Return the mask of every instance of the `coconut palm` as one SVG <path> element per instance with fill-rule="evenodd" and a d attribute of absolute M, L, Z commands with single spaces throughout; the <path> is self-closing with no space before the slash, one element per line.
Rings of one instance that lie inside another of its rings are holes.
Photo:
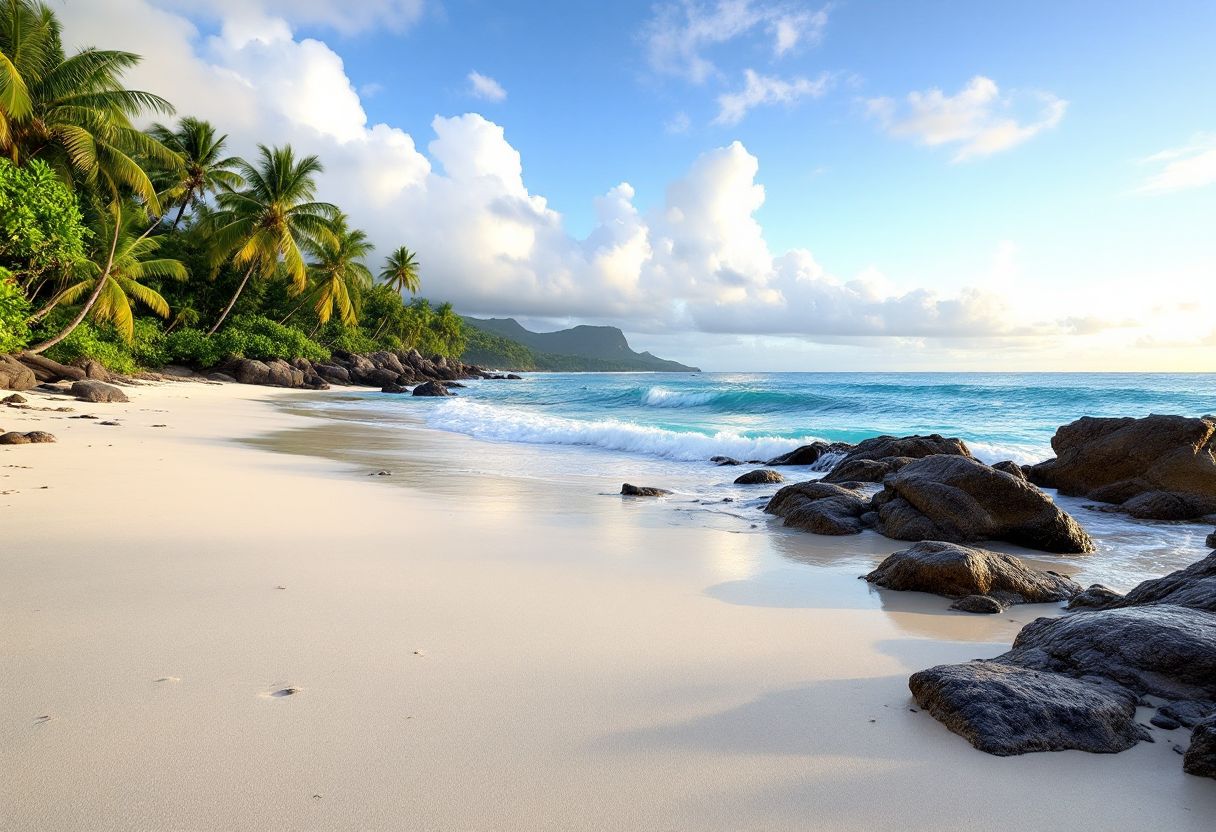
<path fill-rule="evenodd" d="M 68 276 L 68 286 L 58 293 L 42 314 L 59 304 L 74 304 L 90 293 L 96 301 L 80 311 L 71 325 L 52 340 L 38 346 L 31 352 L 40 352 L 61 341 L 90 313 L 95 321 L 111 323 L 119 333 L 129 340 L 133 332 L 132 299 L 160 317 L 167 318 L 170 312 L 168 304 L 160 294 L 140 281 L 152 278 L 188 279 L 188 272 L 178 260 L 155 258 L 164 238 L 146 236 L 143 212 L 129 205 L 119 215 L 117 227 L 113 229 L 114 217 L 110 210 L 97 213 L 93 229 L 93 245 L 87 256 L 74 265 Z"/>
<path fill-rule="evenodd" d="M 390 254 L 382 271 L 379 276 L 388 285 L 400 293 L 408 290 L 412 294 L 417 294 L 420 288 L 418 272 L 419 265 L 415 258 L 415 254 L 404 247 L 400 247 Z"/>
<path fill-rule="evenodd" d="M 318 328 L 328 322 L 336 311 L 342 323 L 347 326 L 357 325 L 357 306 L 362 290 L 371 287 L 373 280 L 372 273 L 363 261 L 375 249 L 363 230 L 349 228 L 349 218 L 344 214 L 338 213 L 331 222 L 332 240 L 322 240 L 316 248 L 316 258 L 309 268 L 316 282 L 314 292 L 318 296 L 314 308 L 318 321 Z"/>
<path fill-rule="evenodd" d="M 240 158 L 223 156 L 227 135 L 217 136 L 215 129 L 209 122 L 191 117 L 185 117 L 180 120 L 176 130 L 157 123 L 148 131 L 153 138 L 180 158 L 183 163 L 181 167 L 166 172 L 167 186 L 163 193 L 162 202 L 177 205 L 178 209 L 171 228 L 177 228 L 186 210 L 203 200 L 207 194 L 218 192 L 223 188 L 236 189 L 245 183 L 234 170 L 240 163 Z"/>
<path fill-rule="evenodd" d="M 48 162 L 67 183 L 99 192 L 109 203 L 128 193 L 136 195 L 154 215 L 160 212 L 159 201 L 149 176 L 135 158 L 144 157 L 170 168 L 181 165 L 178 157 L 133 126 L 131 119 L 152 112 L 173 113 L 171 105 L 159 96 L 123 88 L 120 76 L 142 59 L 131 53 L 87 48 L 68 58 L 62 48 L 59 22 L 45 4 L 27 0 L 0 0 L 0 151 L 18 165 L 36 157 Z"/>
<path fill-rule="evenodd" d="M 204 221 L 212 249 L 212 267 L 217 268 L 230 257 L 235 266 L 247 270 L 233 297 L 208 334 L 214 333 L 226 318 L 255 270 L 264 278 L 273 277 L 281 263 L 296 295 L 307 287 L 307 271 L 301 247 L 317 250 L 323 245 L 337 243 L 328 223 L 339 213 L 335 205 L 313 201 L 316 189 L 315 177 L 324 170 L 317 156 L 307 156 L 297 160 L 290 146 L 270 148 L 259 144 L 260 159 L 257 166 L 241 160 L 236 167 L 245 184 L 240 190 L 224 187 L 216 196 L 217 210 L 207 213 Z"/>

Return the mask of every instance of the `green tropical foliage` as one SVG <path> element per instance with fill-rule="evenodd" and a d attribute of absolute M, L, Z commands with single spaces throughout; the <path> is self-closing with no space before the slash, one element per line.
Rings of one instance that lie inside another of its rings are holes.
<path fill-rule="evenodd" d="M 18 167 L 8 160 L 0 159 L 0 263 L 19 277 L 35 279 L 49 273 L 53 274 L 68 267 L 83 255 L 85 241 L 88 236 L 75 195 L 56 175 L 46 163 L 36 160 L 24 167 Z"/>
<path fill-rule="evenodd" d="M 418 273 L 419 269 L 415 254 L 405 247 L 400 247 L 391 253 L 387 259 L 385 267 L 380 274 L 380 278 L 390 287 L 402 294 L 408 290 L 411 294 L 417 294 L 420 288 Z"/>
<path fill-rule="evenodd" d="M 224 157 L 227 135 L 220 136 L 209 122 L 192 117 L 183 117 L 175 130 L 158 123 L 148 133 L 181 160 L 181 165 L 159 170 L 154 178 L 160 189 L 163 205 L 166 209 L 176 206 L 177 210 L 171 228 L 177 229 L 186 211 L 198 205 L 209 195 L 225 189 L 233 190 L 243 186 L 244 182 L 235 169 L 242 163 L 238 157 Z"/>

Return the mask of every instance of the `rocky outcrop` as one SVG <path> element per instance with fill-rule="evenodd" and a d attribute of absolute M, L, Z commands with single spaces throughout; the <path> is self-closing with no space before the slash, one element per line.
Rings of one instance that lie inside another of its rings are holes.
<path fill-rule="evenodd" d="M 1109 605 L 1113 600 L 1123 597 L 1122 594 L 1111 588 L 1101 584 L 1093 584 L 1072 598 L 1066 606 L 1067 610 L 1088 609 L 1102 609 Z"/>
<path fill-rule="evenodd" d="M 31 440 L 24 434 L 20 432 L 6 432 L 0 434 L 0 445 L 18 445 L 29 444 Z"/>
<path fill-rule="evenodd" d="M 1205 545 L 1213 549 L 1216 549 L 1216 531 L 1212 532 L 1214 533 L 1209 534 L 1205 540 Z"/>
<path fill-rule="evenodd" d="M 1216 715 L 1208 718 L 1194 727 L 1189 748 L 1185 752 L 1183 760 L 1183 768 L 1185 772 L 1192 775 L 1216 779 Z"/>
<path fill-rule="evenodd" d="M 92 358 L 78 358 L 72 362 L 72 366 L 84 371 L 86 378 L 107 382 L 111 380 L 112 375 L 106 367 L 98 361 Z"/>
<path fill-rule="evenodd" d="M 39 380 L 30 369 L 9 355 L 0 355 L 0 389 L 7 390 L 26 390 L 34 387 L 39 384 Z"/>
<path fill-rule="evenodd" d="M 61 364 L 44 356 L 30 353 L 22 353 L 15 358 L 31 370 L 40 382 L 76 381 L 86 379 L 86 373 L 82 369 Z"/>
<path fill-rule="evenodd" d="M 1149 736 L 1135 721 L 1137 696 L 1120 686 L 1100 680 L 1074 679 L 997 660 L 938 666 L 913 674 L 908 685 L 918 705 L 980 750 L 1000 757 L 1040 751 L 1081 750 L 1099 753 L 1114 753 L 1125 750 Z"/>
<path fill-rule="evenodd" d="M 947 542 L 924 541 L 906 550 L 889 555 L 874 571 L 865 576 L 867 581 L 892 590 L 925 592 L 958 599 L 968 596 L 986 596 L 1003 606 L 1024 603 L 1046 603 L 1064 601 L 1081 592 L 1081 587 L 1069 578 L 1054 572 L 1032 570 L 1013 556 Z"/>
<path fill-rule="evenodd" d="M 764 464 L 772 466 L 813 466 L 826 456 L 847 453 L 853 446 L 847 443 L 830 443 L 817 441 L 800 447 L 790 452 L 769 460 Z"/>
<path fill-rule="evenodd" d="M 1058 489 L 1060 493 L 1120 505 L 1127 512 L 1142 519 L 1185 520 L 1216 513 L 1216 419 L 1155 415 L 1143 418 L 1083 418 L 1059 429 L 1051 441 L 1057 457 L 1026 469 L 1029 479 L 1037 484 Z"/>
<path fill-rule="evenodd" d="M 1075 521 L 1040 490 L 1022 479 L 992 468 L 965 455 L 933 455 L 909 462 L 883 481 L 883 490 L 873 498 L 870 508 L 876 512 L 875 529 L 887 537 L 908 541 L 934 540 L 965 543 L 993 539 L 1005 540 L 1025 547 L 1058 553 L 1084 553 L 1094 551 L 1093 541 Z"/>
<path fill-rule="evenodd" d="M 79 400 L 97 403 L 124 403 L 129 401 L 128 397 L 117 387 L 96 380 L 86 379 L 73 383 L 70 390 L 71 394 Z"/>
<path fill-rule="evenodd" d="M 434 381 L 428 381 L 415 387 L 412 391 L 412 396 L 429 397 L 445 397 L 454 396 L 442 382 Z"/>
<path fill-rule="evenodd" d="M 748 472 L 740 476 L 734 480 L 734 484 L 741 485 L 768 484 L 773 484 L 785 482 L 785 477 L 777 471 L 762 469 Z"/>
<path fill-rule="evenodd" d="M 885 435 L 865 440 L 852 447 L 847 454 L 823 480 L 835 483 L 851 481 L 866 482 L 880 482 L 888 475 L 900 469 L 910 461 L 936 455 L 971 457 L 970 451 L 961 440 L 933 434 L 928 436 L 918 436 L 896 437 Z"/>
<path fill-rule="evenodd" d="M 859 534 L 863 528 L 861 517 L 869 510 L 869 504 L 864 494 L 858 493 L 863 484 L 855 483 L 850 487 L 818 481 L 810 481 L 787 486 L 779 490 L 765 507 L 764 512 L 785 518 L 783 525 L 825 535 L 839 535 Z"/>
<path fill-rule="evenodd" d="M 1144 581 L 1125 595 L 1121 595 L 1105 587 L 1095 586 L 1086 591 L 1087 597 L 1080 603 L 1070 604 L 1070 608 L 1115 609 L 1161 605 L 1171 605 L 1191 608 L 1216 613 L 1216 551 L 1205 558 L 1182 569 L 1160 578 Z"/>
<path fill-rule="evenodd" d="M 641 497 L 658 497 L 670 495 L 672 492 L 660 488 L 650 487 L 640 487 L 625 483 L 623 485 L 620 493 L 624 496 Z"/>

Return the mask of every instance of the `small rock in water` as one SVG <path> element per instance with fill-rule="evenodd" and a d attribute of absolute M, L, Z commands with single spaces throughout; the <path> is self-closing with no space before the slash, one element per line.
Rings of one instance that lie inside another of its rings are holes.
<path fill-rule="evenodd" d="M 993 597 L 986 595 L 977 595 L 973 594 L 955 601 L 950 608 L 954 610 L 978 614 L 997 614 L 1003 611 L 1001 603 Z"/>
<path fill-rule="evenodd" d="M 385 470 L 380 470 L 373 475 L 376 476 L 392 476 L 392 472 Z"/>
<path fill-rule="evenodd" d="M 645 497 L 669 496 L 672 492 L 663 489 L 652 487 L 640 487 L 625 483 L 623 485 L 620 493 L 624 496 Z"/>
<path fill-rule="evenodd" d="M 735 479 L 734 484 L 744 485 L 761 484 L 772 484 L 785 482 L 785 477 L 778 472 L 770 469 L 761 469 L 752 471 L 742 475 Z"/>

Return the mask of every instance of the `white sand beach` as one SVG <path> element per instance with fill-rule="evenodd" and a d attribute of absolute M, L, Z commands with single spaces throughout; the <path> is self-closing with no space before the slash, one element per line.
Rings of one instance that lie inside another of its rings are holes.
<path fill-rule="evenodd" d="M 50 430 L 58 443 L 0 448 L 0 830 L 876 830 L 1211 829 L 1216 818 L 1216 781 L 1184 775 L 1169 731 L 1118 756 L 1065 752 L 999 758 L 983 754 L 914 706 L 907 675 L 934 664 L 997 655 L 1043 607 L 1024 607 L 992 619 L 947 612 L 941 598 L 885 598 L 831 563 L 843 557 L 876 561 L 900 546 L 872 534 L 841 540 L 668 523 L 652 507 L 594 493 L 557 500 L 552 489 L 433 470 L 446 489 L 417 488 L 417 471 L 381 477 L 294 438 L 299 454 L 278 453 L 240 441 L 307 427 L 298 437 L 341 435 L 280 405 L 314 393 L 180 382 L 130 388 L 130 404 L 84 404 L 28 392 L 37 407 L 73 406 L 74 414 L 0 408 L 6 430 Z M 436 436 L 456 454 L 476 453 L 475 439 Z M 120 425 L 71 418 L 87 412 Z"/>

